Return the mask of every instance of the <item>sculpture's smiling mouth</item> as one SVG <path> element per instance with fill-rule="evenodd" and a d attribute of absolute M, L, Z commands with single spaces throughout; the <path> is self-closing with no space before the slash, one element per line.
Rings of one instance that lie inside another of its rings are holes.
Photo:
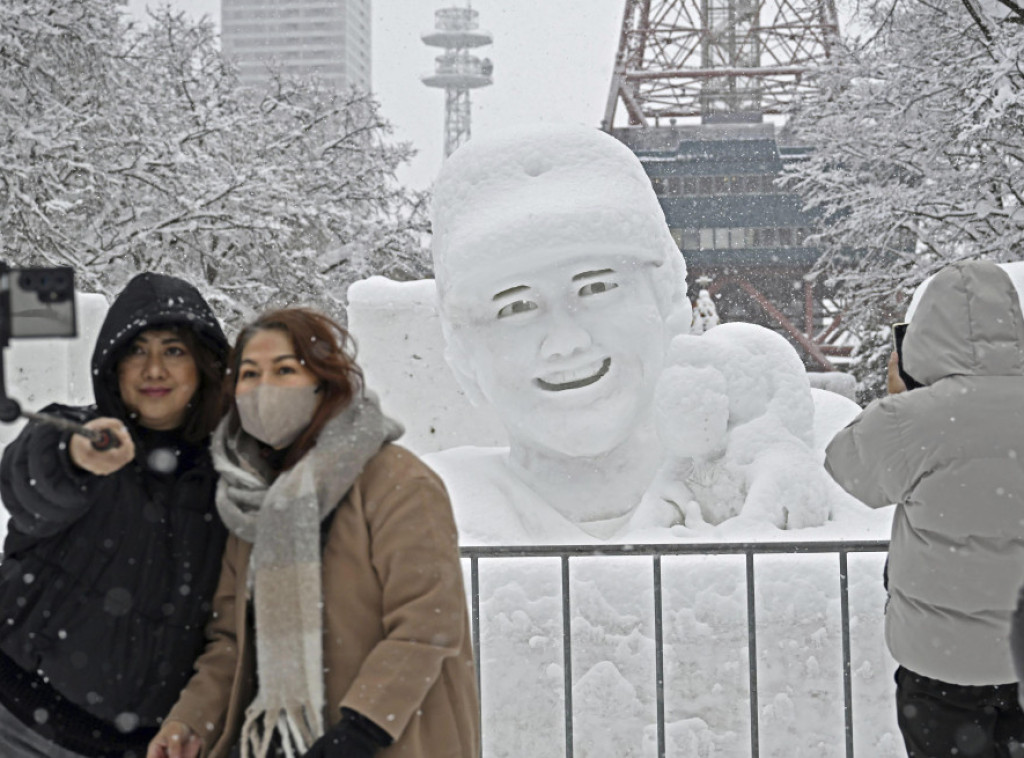
<path fill-rule="evenodd" d="M 542 379 L 538 377 L 533 381 L 542 389 L 548 391 L 561 391 L 582 388 L 594 384 L 606 375 L 610 369 L 611 357 L 604 359 L 597 368 L 589 367 L 573 371 L 555 372 Z"/>

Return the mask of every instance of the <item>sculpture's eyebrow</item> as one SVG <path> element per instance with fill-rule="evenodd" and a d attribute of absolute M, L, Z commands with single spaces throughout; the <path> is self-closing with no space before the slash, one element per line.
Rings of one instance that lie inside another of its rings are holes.
<path fill-rule="evenodd" d="M 614 273 L 614 269 L 609 268 L 599 270 L 583 272 L 573 276 L 571 281 L 577 281 L 582 279 L 605 275 Z"/>
<path fill-rule="evenodd" d="M 499 292 L 493 296 L 492 300 L 497 300 L 506 296 L 517 293 L 521 291 L 528 290 L 530 287 L 523 285 L 518 285 Z"/>

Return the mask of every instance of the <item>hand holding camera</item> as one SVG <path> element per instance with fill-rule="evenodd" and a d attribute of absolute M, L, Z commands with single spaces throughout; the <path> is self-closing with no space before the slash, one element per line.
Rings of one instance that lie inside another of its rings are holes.
<path fill-rule="evenodd" d="M 899 372 L 899 354 L 894 350 L 890 355 L 887 366 L 887 390 L 889 395 L 905 392 L 907 388 Z"/>

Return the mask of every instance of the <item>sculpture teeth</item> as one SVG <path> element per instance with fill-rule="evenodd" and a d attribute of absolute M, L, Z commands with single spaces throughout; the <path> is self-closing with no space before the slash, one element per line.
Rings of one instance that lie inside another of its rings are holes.
<path fill-rule="evenodd" d="M 554 384 L 559 384 L 572 382 L 588 378 L 595 375 L 600 369 L 601 365 L 599 364 L 594 366 L 572 371 L 568 371 L 556 372 L 545 377 L 545 381 Z"/>
<path fill-rule="evenodd" d="M 606 374 L 610 368 L 611 358 L 606 358 L 598 365 L 571 371 L 554 372 L 543 378 L 536 378 L 536 383 L 544 390 L 559 391 L 584 387 L 596 382 Z"/>

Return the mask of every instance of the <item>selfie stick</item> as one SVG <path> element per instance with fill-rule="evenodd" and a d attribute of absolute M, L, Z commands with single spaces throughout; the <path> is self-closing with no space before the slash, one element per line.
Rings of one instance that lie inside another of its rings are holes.
<path fill-rule="evenodd" d="M 27 419 L 42 422 L 63 430 L 85 437 L 90 440 L 94 449 L 103 451 L 121 446 L 120 441 L 108 429 L 93 429 L 61 417 L 43 413 L 19 410 L 19 415 Z"/>
<path fill-rule="evenodd" d="M 7 397 L 3 391 L 2 382 L 0 384 L 0 421 L 11 423 L 21 417 L 31 420 L 38 421 L 87 438 L 92 442 L 92 447 L 97 450 L 102 451 L 121 446 L 119 440 L 108 429 L 93 429 L 61 417 L 53 415 L 22 410 L 16 401 Z M 2 357 L 0 357 L 0 372 L 2 372 Z"/>

